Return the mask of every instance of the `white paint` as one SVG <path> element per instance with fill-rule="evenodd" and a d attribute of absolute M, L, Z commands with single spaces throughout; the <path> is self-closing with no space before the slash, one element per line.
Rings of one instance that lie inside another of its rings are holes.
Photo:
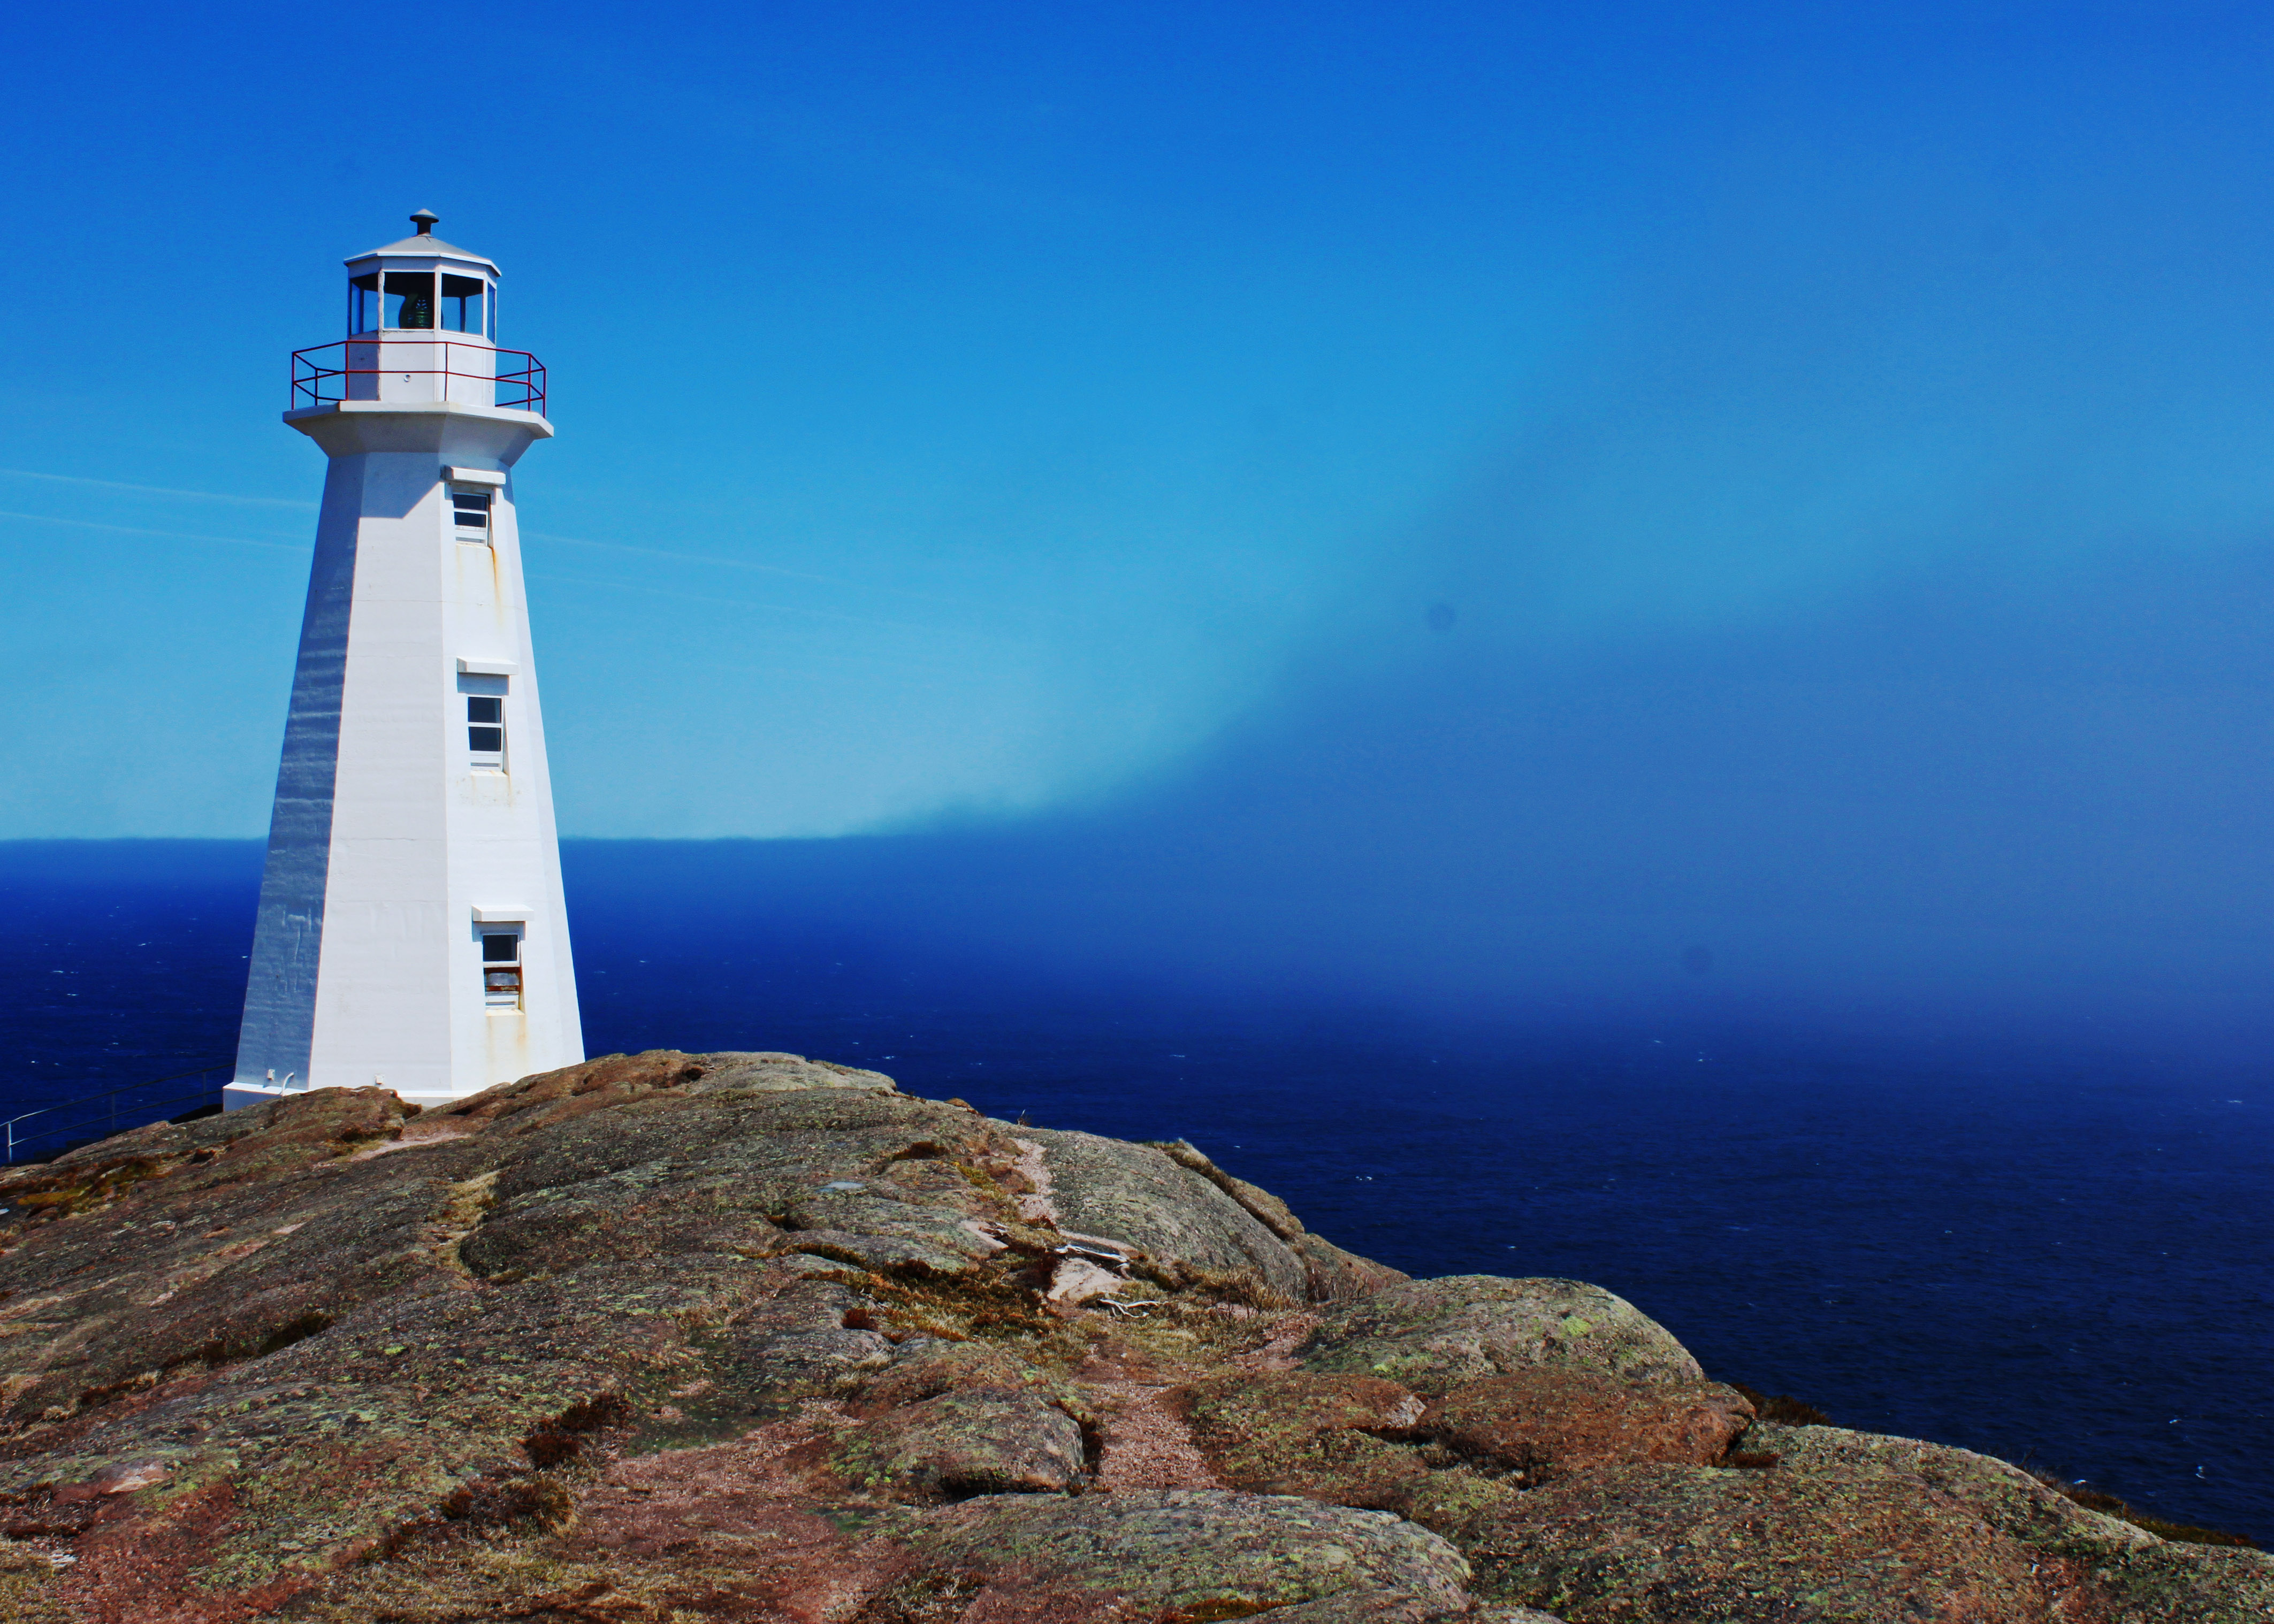
<path fill-rule="evenodd" d="M 232 1108 L 309 1086 L 364 1086 L 379 1074 L 408 1100 L 437 1103 L 584 1057 L 509 470 L 527 447 L 553 432 L 543 417 L 409 386 L 284 415 L 330 458 L 275 800 L 235 1080 L 224 1096 Z M 511 914 L 522 941 L 520 1006 L 495 1008 L 486 1000 L 479 927 Z M 468 748 L 466 698 L 472 694 L 502 698 L 506 748 L 486 768 Z M 494 491 L 487 541 L 458 538 L 447 485 L 477 482 Z M 435 256 L 431 262 L 470 274 L 495 273 L 476 256 Z M 487 347 L 474 335 L 451 334 L 453 348 Z"/>
<path fill-rule="evenodd" d="M 351 342 L 347 345 L 350 404 L 415 404 L 448 402 L 481 408 L 494 404 L 496 357 L 492 345 L 471 334 L 437 334 L 423 330 L 395 330 L 376 340 Z"/>

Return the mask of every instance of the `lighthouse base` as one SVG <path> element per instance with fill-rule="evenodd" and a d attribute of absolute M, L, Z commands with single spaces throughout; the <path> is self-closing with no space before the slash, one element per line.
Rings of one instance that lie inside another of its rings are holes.
<path fill-rule="evenodd" d="M 260 1083 L 231 1082 L 224 1086 L 222 1103 L 226 1112 L 324 1091 L 322 1086 L 312 1088 L 287 1088 Z M 424 1109 L 451 1105 L 471 1097 L 471 1094 L 447 1094 L 390 1089 L 407 1104 Z"/>

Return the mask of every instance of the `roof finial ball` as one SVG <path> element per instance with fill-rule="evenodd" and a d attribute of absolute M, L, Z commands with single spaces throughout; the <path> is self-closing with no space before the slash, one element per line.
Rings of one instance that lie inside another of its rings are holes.
<path fill-rule="evenodd" d="M 410 214 L 410 218 L 419 236 L 431 236 L 434 226 L 439 223 L 439 216 L 430 210 L 423 208 Z"/>

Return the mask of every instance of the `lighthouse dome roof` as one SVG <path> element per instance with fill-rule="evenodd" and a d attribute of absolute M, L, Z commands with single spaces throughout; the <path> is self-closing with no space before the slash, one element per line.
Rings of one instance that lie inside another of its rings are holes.
<path fill-rule="evenodd" d="M 349 265 L 382 256 L 410 256 L 454 258 L 483 265 L 495 274 L 498 267 L 485 256 L 457 246 L 432 235 L 431 229 L 439 218 L 423 209 L 410 218 L 420 227 L 418 233 L 350 258 Z"/>

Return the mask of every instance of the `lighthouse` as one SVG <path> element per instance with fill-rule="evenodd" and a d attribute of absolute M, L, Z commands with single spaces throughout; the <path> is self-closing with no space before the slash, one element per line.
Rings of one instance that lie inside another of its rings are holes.
<path fill-rule="evenodd" d="M 414 235 L 347 260 L 345 337 L 293 355 L 290 425 L 323 449 L 328 464 L 275 800 L 230 1108 L 315 1087 L 384 1086 L 420 1104 L 440 1103 L 584 1057 L 518 540 L 513 469 L 528 447 L 550 436 L 544 370 L 532 355 L 497 346 L 498 267 L 433 235 L 437 216 L 420 210 Z"/>

